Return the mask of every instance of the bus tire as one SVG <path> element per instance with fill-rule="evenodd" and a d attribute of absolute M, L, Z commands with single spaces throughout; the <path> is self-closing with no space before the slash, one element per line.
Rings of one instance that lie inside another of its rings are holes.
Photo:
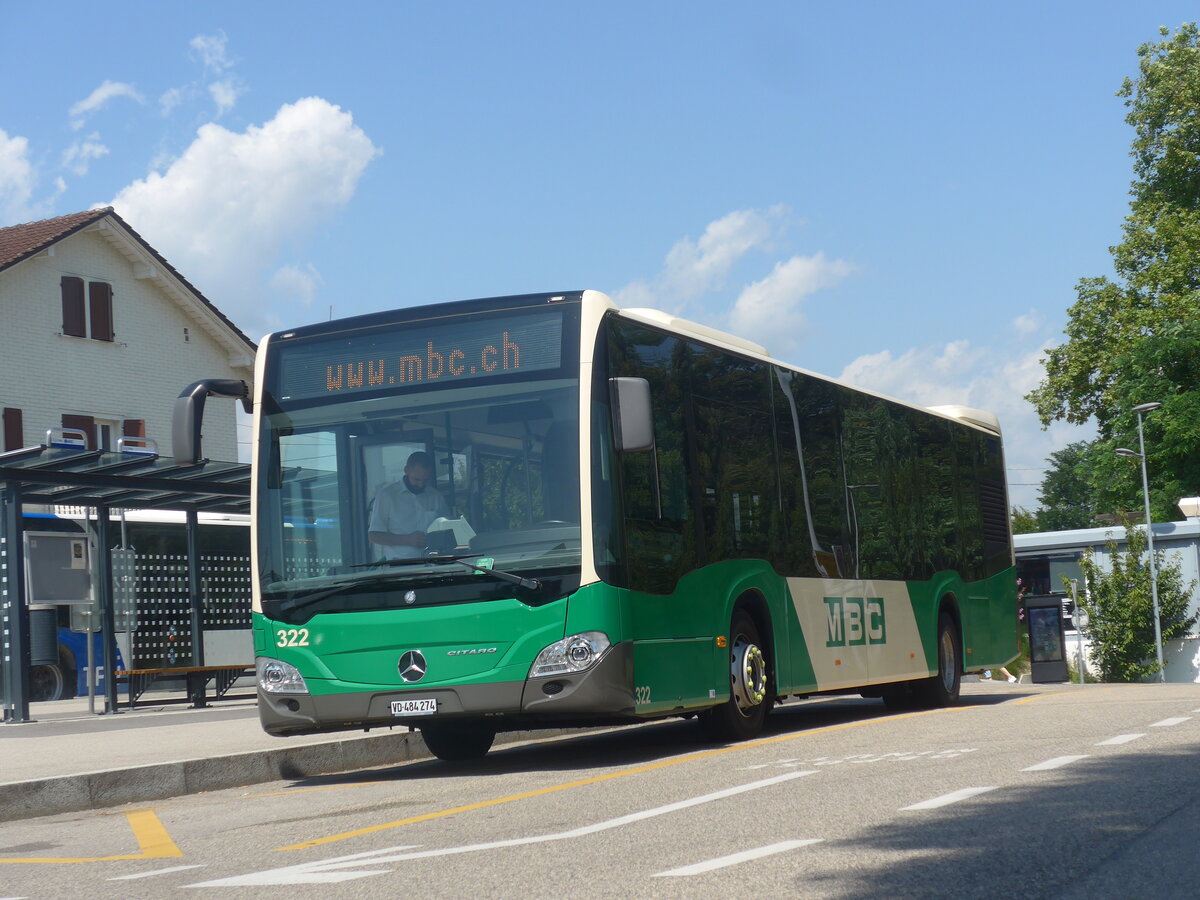
<path fill-rule="evenodd" d="M 494 742 L 496 731 L 479 723 L 467 721 L 448 721 L 439 723 L 432 723 L 421 726 L 421 733 L 427 747 L 433 755 L 444 761 L 458 762 L 478 760 L 485 756 Z"/>
<path fill-rule="evenodd" d="M 750 615 L 742 609 L 734 613 L 730 629 L 729 651 L 730 673 L 730 696 L 727 702 L 699 714 L 701 725 L 712 739 L 727 742 L 743 741 L 760 734 L 771 705 L 771 696 L 768 660 L 762 648 L 758 626 Z"/>
<path fill-rule="evenodd" d="M 61 667 L 57 665 L 36 665 L 29 668 L 29 699 L 33 702 L 54 701 L 64 699 L 66 680 Z"/>
<path fill-rule="evenodd" d="M 921 706 L 928 708 L 938 708 L 953 705 L 959 698 L 961 685 L 962 663 L 961 639 L 954 619 L 948 612 L 942 611 L 939 617 L 937 644 L 938 674 L 917 683 L 916 689 L 917 698 Z"/>

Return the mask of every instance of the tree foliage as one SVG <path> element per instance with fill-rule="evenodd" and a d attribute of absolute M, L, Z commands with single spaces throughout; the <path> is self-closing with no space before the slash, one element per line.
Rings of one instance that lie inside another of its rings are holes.
<path fill-rule="evenodd" d="M 1060 450 L 1053 452 L 1048 460 L 1050 467 L 1045 473 L 1039 493 L 1040 508 L 1036 514 L 1039 531 L 1052 531 L 1085 528 L 1094 524 L 1094 502 L 1090 479 L 1089 444 L 1085 442 L 1075 442 Z"/>
<path fill-rule="evenodd" d="M 1060 419 L 1080 425 L 1094 418 L 1100 436 L 1086 451 L 1095 512 L 1115 512 L 1140 508 L 1140 474 L 1129 461 L 1112 457 L 1118 445 L 1136 449 L 1136 404 L 1157 401 L 1164 407 L 1145 418 L 1147 459 L 1157 517 L 1174 517 L 1173 504 L 1179 497 L 1200 494 L 1200 281 L 1200 30 L 1191 22 L 1172 35 L 1163 27 L 1161 41 L 1140 46 L 1138 76 L 1126 80 L 1118 93 L 1127 107 L 1126 120 L 1136 132 L 1131 148 L 1134 176 L 1120 244 L 1110 248 L 1116 279 L 1101 276 L 1080 279 L 1065 331 L 1068 341 L 1046 352 L 1044 380 L 1027 398 L 1035 404 L 1044 426 Z"/>
<path fill-rule="evenodd" d="M 1080 606 L 1089 613 L 1090 621 L 1085 631 L 1092 644 L 1091 655 L 1104 682 L 1130 682 L 1146 680 L 1158 673 L 1149 562 L 1145 529 L 1127 526 L 1125 552 L 1120 550 L 1115 539 L 1106 543 L 1111 565 L 1107 572 L 1101 569 L 1089 551 L 1079 560 L 1084 579 L 1084 593 L 1079 599 Z M 1166 565 L 1160 550 L 1155 555 L 1162 638 L 1164 642 L 1185 636 L 1196 622 L 1199 614 L 1188 615 L 1188 607 L 1195 582 L 1185 584 L 1178 561 Z"/>

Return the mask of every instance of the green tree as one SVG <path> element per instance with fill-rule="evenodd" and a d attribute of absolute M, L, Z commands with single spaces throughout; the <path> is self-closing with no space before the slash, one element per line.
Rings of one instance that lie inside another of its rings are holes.
<path fill-rule="evenodd" d="M 1039 492 L 1040 509 L 1036 513 L 1038 531 L 1053 531 L 1085 528 L 1094 524 L 1094 502 L 1090 474 L 1089 442 L 1079 441 L 1053 452 L 1047 460 L 1050 466 L 1046 471 Z"/>
<path fill-rule="evenodd" d="M 1111 564 L 1109 572 L 1101 570 L 1089 550 L 1080 560 L 1085 590 L 1078 601 L 1091 618 L 1085 632 L 1092 643 L 1091 655 L 1104 682 L 1129 682 L 1147 680 L 1158 673 L 1149 564 L 1145 529 L 1126 526 L 1126 548 L 1123 553 L 1115 540 L 1107 541 L 1107 548 Z M 1196 622 L 1199 614 L 1187 614 L 1194 582 L 1185 585 L 1178 562 L 1165 564 L 1162 552 L 1155 552 L 1162 638 L 1164 642 L 1185 636 Z"/>
<path fill-rule="evenodd" d="M 1156 400 L 1165 406 L 1146 418 L 1147 464 L 1152 481 L 1155 518 L 1175 518 L 1174 503 L 1181 496 L 1200 494 L 1200 263 L 1200 30 L 1190 22 L 1173 34 L 1161 28 L 1162 40 L 1139 47 L 1139 74 L 1125 81 L 1118 95 L 1126 100 L 1126 120 L 1136 132 L 1131 149 L 1134 174 L 1121 242 L 1110 249 L 1116 278 L 1098 277 L 1080 279 L 1065 331 L 1068 341 L 1049 350 L 1044 360 L 1046 378 L 1027 398 L 1035 404 L 1044 426 L 1058 419 L 1080 424 L 1094 418 L 1100 436 L 1085 455 L 1092 463 L 1088 477 L 1094 489 L 1095 512 L 1110 513 L 1139 508 L 1140 473 L 1125 460 L 1114 459 L 1112 451 L 1121 446 L 1137 448 L 1135 405 Z"/>
<path fill-rule="evenodd" d="M 1011 530 L 1013 534 L 1021 534 L 1034 533 L 1040 531 L 1037 513 L 1024 507 L 1013 507 L 1010 513 Z"/>

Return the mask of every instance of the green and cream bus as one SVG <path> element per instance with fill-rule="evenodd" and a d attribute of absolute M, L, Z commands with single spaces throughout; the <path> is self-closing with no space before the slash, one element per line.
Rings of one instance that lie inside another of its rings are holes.
<path fill-rule="evenodd" d="M 253 625 L 262 726 L 271 734 L 292 735 L 399 725 L 420 727 L 429 749 L 446 760 L 486 754 L 497 731 L 696 716 L 719 740 L 742 740 L 758 733 L 770 708 L 790 697 L 853 691 L 897 707 L 954 703 L 963 673 L 1002 665 L 1016 656 L 1016 591 L 999 425 L 990 414 L 963 408 L 920 409 L 784 365 L 750 342 L 650 309 L 620 309 L 602 293 L 587 291 L 480 299 L 378 313 L 271 334 L 259 348 L 255 394 Z M 385 558 L 368 534 L 374 503 L 417 450 L 428 454 L 444 514 L 426 528 L 428 546 L 403 559 Z"/>

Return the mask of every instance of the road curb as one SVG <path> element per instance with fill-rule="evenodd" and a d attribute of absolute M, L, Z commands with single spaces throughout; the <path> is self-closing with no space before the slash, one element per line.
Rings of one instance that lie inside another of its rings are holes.
<path fill-rule="evenodd" d="M 202 792 L 372 768 L 432 757 L 419 732 L 404 732 L 237 753 L 208 758 L 196 758 L 0 784 L 0 822 L 160 800 Z M 502 733 L 496 737 L 497 744 L 572 733 L 576 730 Z"/>

